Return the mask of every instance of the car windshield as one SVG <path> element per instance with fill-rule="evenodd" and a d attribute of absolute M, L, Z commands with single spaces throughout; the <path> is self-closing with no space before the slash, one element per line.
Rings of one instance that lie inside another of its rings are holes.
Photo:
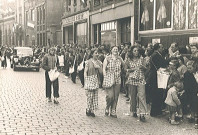
<path fill-rule="evenodd" d="M 32 49 L 17 49 L 17 56 L 25 57 L 26 56 L 33 56 L 33 52 Z"/>

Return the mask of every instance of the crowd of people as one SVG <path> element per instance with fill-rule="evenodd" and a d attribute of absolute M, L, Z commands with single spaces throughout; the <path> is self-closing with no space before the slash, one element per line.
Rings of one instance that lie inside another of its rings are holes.
<path fill-rule="evenodd" d="M 89 116 L 95 117 L 95 112 L 98 106 L 98 89 L 100 88 L 106 90 L 106 102 L 105 115 L 117 118 L 117 105 L 120 92 L 125 93 L 126 100 L 130 102 L 130 108 L 131 116 L 135 118 L 139 116 L 140 121 L 146 121 L 146 114 L 150 111 L 150 116 L 155 117 L 159 116 L 166 112 L 170 113 L 169 122 L 173 125 L 177 125 L 184 116 L 188 118 L 189 122 L 195 123 L 195 128 L 198 128 L 198 44 L 193 44 L 180 49 L 178 44 L 174 42 L 170 46 L 170 48 L 165 49 L 163 44 L 159 43 L 154 44 L 150 43 L 146 46 L 136 43 L 132 46 L 130 43 L 117 46 L 96 45 L 92 45 L 88 47 L 85 45 L 70 44 L 66 45 L 53 47 L 49 49 L 43 48 L 34 48 L 34 51 L 42 61 L 41 67 L 45 70 L 46 90 L 46 97 L 48 98 L 48 102 L 52 102 L 51 93 L 51 85 L 53 85 L 53 89 L 54 103 L 58 105 L 59 89 L 58 77 L 54 82 L 49 79 L 49 70 L 55 69 L 64 74 L 66 78 L 70 78 L 75 85 L 77 76 L 80 80 L 82 86 L 85 90 L 87 98 L 87 102 L 86 115 Z M 166 81 L 166 87 L 164 88 L 159 87 L 159 81 L 158 77 L 159 73 L 165 73 L 169 76 Z M 148 110 L 148 105 L 152 106 L 150 110 Z"/>
<path fill-rule="evenodd" d="M 86 115 L 95 117 L 94 113 L 98 106 L 98 89 L 101 88 L 106 91 L 106 102 L 105 115 L 117 118 L 116 109 L 120 92 L 124 93 L 130 103 L 130 112 L 133 117 L 139 117 L 140 121 L 144 122 L 146 119 L 145 115 L 148 113 L 148 104 L 151 105 L 150 116 L 155 117 L 161 115 L 165 112 L 170 112 L 169 123 L 176 126 L 185 115 L 189 120 L 190 123 L 194 122 L 197 129 L 198 125 L 198 44 L 193 44 L 188 46 L 184 49 L 180 49 L 177 43 L 172 43 L 169 49 L 165 49 L 163 45 L 159 43 L 153 44 L 149 43 L 146 47 L 140 45 L 142 44 L 135 43 L 135 45 L 127 44 L 116 46 L 95 45 L 88 48 L 86 46 L 70 45 L 66 45 L 62 47 L 55 47 L 56 55 L 52 52 L 50 55 L 57 56 L 57 61 L 53 64 L 57 65 L 58 70 L 65 74 L 66 78 L 71 77 L 72 82 L 76 84 L 76 77 L 78 74 L 80 81 L 86 92 L 87 102 Z M 159 83 L 158 76 L 159 71 L 167 72 L 168 76 L 166 88 L 158 88 Z M 56 91 L 58 91 L 58 86 L 55 82 L 53 85 Z M 47 101 L 51 102 L 51 95 L 46 94 L 49 100 Z M 49 79 L 46 78 L 46 84 L 49 84 Z M 51 68 L 43 68 L 47 71 Z M 60 97 L 57 93 L 54 97 Z M 44 64 L 46 59 L 44 56 Z M 55 104 L 59 102 L 55 100 Z M 61 66 L 58 66 L 61 62 Z M 46 85 L 46 88 L 50 87 Z M 49 59 L 49 54 L 48 55 L 48 61 Z"/>

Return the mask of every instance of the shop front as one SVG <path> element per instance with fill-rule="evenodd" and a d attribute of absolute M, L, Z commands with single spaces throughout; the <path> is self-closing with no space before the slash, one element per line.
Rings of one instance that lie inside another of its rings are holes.
<path fill-rule="evenodd" d="M 71 44 L 86 45 L 84 44 L 89 45 L 88 38 L 89 16 L 89 11 L 85 11 L 78 14 L 76 14 L 72 16 L 67 17 L 63 19 L 62 20 L 62 24 L 63 38 L 63 44 Z"/>
<path fill-rule="evenodd" d="M 90 13 L 91 33 L 91 43 L 93 44 L 97 44 L 110 46 L 117 45 L 124 43 L 134 43 L 135 39 L 135 35 L 134 31 L 135 27 L 134 22 L 134 16 L 133 3 L 132 3 L 128 1 L 123 1 L 123 2 L 112 4 L 112 5 L 108 7 L 101 8 L 98 10 L 93 11 Z M 124 15 L 123 13 L 124 10 Z"/>
<path fill-rule="evenodd" d="M 198 14 L 195 10 L 198 5 L 198 2 L 193 0 L 159 0 L 139 0 L 140 4 L 139 21 L 139 39 L 143 45 L 147 45 L 149 43 L 154 43 L 158 42 L 162 43 L 165 47 L 166 48 L 168 48 L 172 42 L 176 42 L 181 48 L 185 48 L 185 46 L 192 43 L 197 41 L 191 39 L 197 39 L 198 35 L 197 28 L 198 30 L 198 20 L 195 18 L 198 18 Z"/>

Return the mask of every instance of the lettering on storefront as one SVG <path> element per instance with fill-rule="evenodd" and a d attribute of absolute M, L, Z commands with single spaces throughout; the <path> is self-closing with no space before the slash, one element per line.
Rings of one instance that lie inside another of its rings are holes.
<path fill-rule="evenodd" d="M 88 12 L 84 12 L 79 14 L 78 14 L 74 16 L 69 17 L 62 20 L 62 24 L 65 25 L 63 24 L 68 24 L 74 22 L 80 21 L 88 18 Z"/>
<path fill-rule="evenodd" d="M 193 44 L 198 43 L 198 37 L 189 37 L 189 44 Z"/>

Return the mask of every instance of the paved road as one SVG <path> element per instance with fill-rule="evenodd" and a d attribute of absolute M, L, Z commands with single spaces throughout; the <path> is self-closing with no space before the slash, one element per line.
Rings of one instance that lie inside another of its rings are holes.
<path fill-rule="evenodd" d="M 59 100 L 60 104 L 56 105 L 52 103 L 48 103 L 45 97 L 45 92 L 44 71 L 37 72 L 31 71 L 17 71 L 15 72 L 10 69 L 0 69 L 0 70 L 0 135 L 33 135 L 37 134 L 46 135 L 112 135 L 187 135 L 198 135 L 198 130 L 193 129 L 193 124 L 189 124 L 184 122 L 178 126 L 173 126 L 168 123 L 165 117 L 153 118 L 147 115 L 147 122 L 143 123 L 132 117 L 127 115 L 129 111 L 129 104 L 125 102 L 125 99 L 121 93 L 120 95 L 117 109 L 118 119 L 104 116 L 105 100 L 105 92 L 101 90 L 99 92 L 99 107 L 95 118 L 85 116 L 86 100 L 84 89 L 82 89 L 78 80 L 77 84 L 73 84 L 69 79 L 65 79 L 62 74 L 59 79 L 60 87 L 60 96 Z"/>

